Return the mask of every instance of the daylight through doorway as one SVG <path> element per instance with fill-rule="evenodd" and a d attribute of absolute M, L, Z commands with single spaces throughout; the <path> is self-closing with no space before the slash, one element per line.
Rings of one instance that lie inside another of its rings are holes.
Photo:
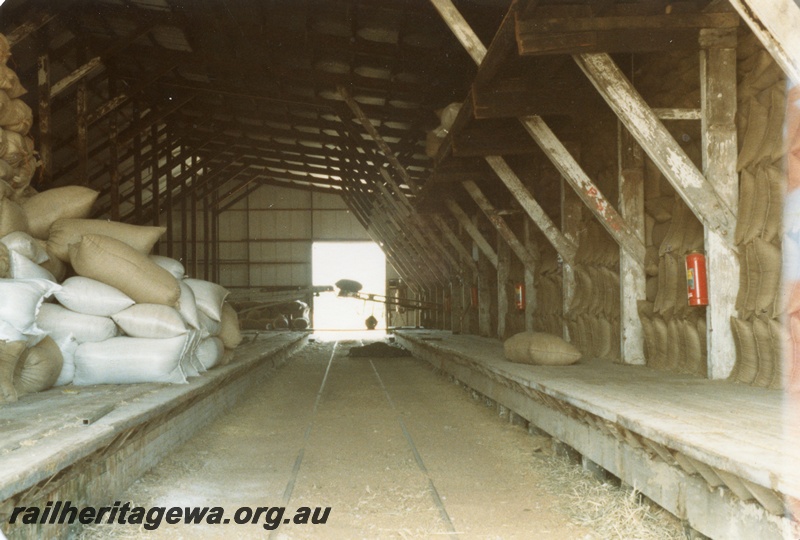
<path fill-rule="evenodd" d="M 315 242 L 312 246 L 312 280 L 314 286 L 333 285 L 341 279 L 355 280 L 363 285 L 361 292 L 382 295 L 386 295 L 386 264 L 385 255 L 374 242 Z M 314 298 L 313 325 L 314 330 L 366 330 L 366 319 L 373 315 L 378 322 L 377 330 L 386 329 L 384 304 L 353 298 L 337 296 L 338 288 L 335 292 L 323 293 Z"/>

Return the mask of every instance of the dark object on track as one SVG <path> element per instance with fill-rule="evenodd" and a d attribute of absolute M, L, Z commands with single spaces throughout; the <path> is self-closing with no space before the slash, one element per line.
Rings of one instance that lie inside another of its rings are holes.
<path fill-rule="evenodd" d="M 413 355 L 409 351 L 399 346 L 390 345 L 381 341 L 380 342 L 376 342 L 360 347 L 354 347 L 349 350 L 349 356 L 354 357 L 390 358 L 393 357 L 408 357 Z"/>
<path fill-rule="evenodd" d="M 362 284 L 354 280 L 345 279 L 341 279 L 335 283 L 335 286 L 340 289 L 340 295 L 354 294 L 359 292 L 363 288 Z"/>

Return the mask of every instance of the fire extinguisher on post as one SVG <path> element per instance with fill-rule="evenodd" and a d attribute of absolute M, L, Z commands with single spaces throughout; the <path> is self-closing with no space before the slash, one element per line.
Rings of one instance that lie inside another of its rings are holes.
<path fill-rule="evenodd" d="M 702 253 L 696 252 L 691 252 L 686 257 L 686 270 L 687 282 L 688 304 L 691 306 L 708 306 L 708 301 L 706 263 L 705 257 Z"/>
<path fill-rule="evenodd" d="M 515 286 L 515 301 L 516 307 L 518 311 L 525 311 L 525 291 L 524 284 L 518 282 Z"/>

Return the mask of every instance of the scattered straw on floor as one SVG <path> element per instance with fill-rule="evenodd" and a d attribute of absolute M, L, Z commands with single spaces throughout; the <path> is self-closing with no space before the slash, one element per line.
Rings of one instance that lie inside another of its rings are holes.
<path fill-rule="evenodd" d="M 624 489 L 606 482 L 601 482 L 590 473 L 564 458 L 553 456 L 542 456 L 542 486 L 548 492 L 569 498 L 568 512 L 570 519 L 576 524 L 593 529 L 596 533 L 596 538 L 609 539 L 665 540 L 681 540 L 686 538 L 682 525 L 674 516 L 647 500 L 640 500 L 640 495 L 637 491 Z"/>

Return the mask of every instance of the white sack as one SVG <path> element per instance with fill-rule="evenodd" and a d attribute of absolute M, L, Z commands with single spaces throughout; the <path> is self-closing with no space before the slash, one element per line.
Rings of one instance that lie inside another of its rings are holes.
<path fill-rule="evenodd" d="M 206 371 L 203 365 L 196 359 L 196 352 L 203 338 L 202 331 L 197 329 L 189 329 L 189 337 L 181 362 L 181 367 L 188 378 L 189 377 L 197 376 L 201 373 Z"/>
<path fill-rule="evenodd" d="M 199 314 L 200 328 L 204 335 L 204 337 L 214 337 L 218 336 L 221 330 L 221 323 L 210 318 L 206 314 L 201 311 Z"/>
<path fill-rule="evenodd" d="M 206 370 L 211 369 L 219 363 L 224 353 L 224 346 L 221 339 L 214 337 L 209 337 L 201 341 L 196 352 L 196 357 Z"/>
<path fill-rule="evenodd" d="M 180 289 L 180 296 L 178 305 L 178 309 L 184 320 L 189 327 L 197 329 L 200 329 L 200 324 L 196 300 L 192 290 L 183 280 L 179 281 Z"/>
<path fill-rule="evenodd" d="M 14 251 L 22 255 L 31 260 L 35 263 L 40 264 L 48 260 L 49 257 L 44 247 L 41 246 L 38 241 L 28 234 L 22 231 L 16 231 L 6 235 L 0 239 L 0 243 L 3 243 L 9 250 Z"/>
<path fill-rule="evenodd" d="M 65 280 L 60 291 L 54 294 L 61 304 L 73 311 L 84 314 L 106 317 L 110 316 L 134 305 L 134 301 L 128 296 L 117 289 L 111 286 L 90 278 L 79 276 L 74 276 Z"/>
<path fill-rule="evenodd" d="M 58 340 L 71 333 L 79 343 L 104 341 L 118 335 L 117 327 L 110 318 L 83 314 L 75 312 L 56 304 L 44 304 L 39 311 L 36 321 L 39 327 L 55 339 Z"/>
<path fill-rule="evenodd" d="M 0 279 L 0 321 L 4 321 L 18 331 L 24 334 L 35 334 L 39 333 L 36 323 L 36 317 L 44 299 L 60 289 L 59 285 L 50 281 L 39 279 Z"/>
<path fill-rule="evenodd" d="M 63 360 L 62 368 L 58 378 L 53 386 L 60 386 L 70 384 L 73 380 L 75 368 L 74 357 L 75 352 L 79 344 L 72 334 L 68 334 L 55 339 L 56 344 L 61 352 Z"/>
<path fill-rule="evenodd" d="M 9 274 L 12 279 L 39 279 L 53 282 L 57 281 L 53 274 L 44 268 L 34 262 L 25 256 L 15 251 L 9 250 L 9 257 L 10 262 L 9 269 Z"/>
<path fill-rule="evenodd" d="M 173 258 L 157 255 L 149 255 L 150 259 L 159 266 L 167 271 L 180 281 L 185 277 L 186 273 L 184 265 L 179 261 Z"/>
<path fill-rule="evenodd" d="M 85 343 L 79 346 L 75 353 L 75 371 L 73 385 L 145 383 L 149 382 L 168 383 L 185 383 L 186 379 L 179 365 L 187 339 L 187 335 L 166 339 L 152 339 L 125 337 L 116 337 L 100 343 Z"/>
<path fill-rule="evenodd" d="M 172 338 L 189 332 L 179 312 L 174 308 L 158 304 L 148 304 L 144 303 L 134 305 L 115 314 L 111 318 L 128 336 L 135 337 L 157 339 Z"/>
<path fill-rule="evenodd" d="M 183 282 L 187 284 L 192 290 L 195 296 L 198 310 L 213 320 L 217 322 L 221 321 L 221 315 L 222 305 L 229 292 L 223 287 L 215 283 L 203 280 L 193 279 L 184 279 Z"/>

